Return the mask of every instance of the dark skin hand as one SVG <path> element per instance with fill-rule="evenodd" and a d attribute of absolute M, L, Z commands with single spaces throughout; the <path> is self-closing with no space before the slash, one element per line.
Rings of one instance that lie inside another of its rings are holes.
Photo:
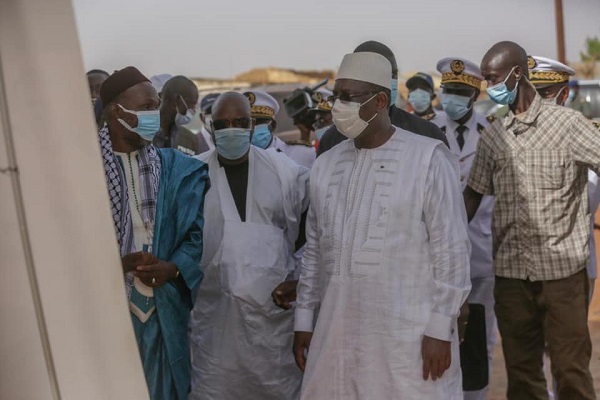
<path fill-rule="evenodd" d="M 178 270 L 175 264 L 160 260 L 150 253 L 146 252 L 135 252 L 122 257 L 122 264 L 124 273 L 134 272 L 134 275 L 141 279 L 146 286 L 153 287 L 159 287 L 171 280 L 176 279 Z"/>
<path fill-rule="evenodd" d="M 146 286 L 153 287 L 160 287 L 169 281 L 177 278 L 177 272 L 178 270 L 175 264 L 161 260 L 158 260 L 155 264 L 138 266 L 133 274 L 139 278 Z"/>
<path fill-rule="evenodd" d="M 423 360 L 423 379 L 427 381 L 430 377 L 434 381 L 442 377 L 443 373 L 450 367 L 451 361 L 451 342 L 436 339 L 426 336 L 425 335 L 422 341 L 421 352 Z"/>
<path fill-rule="evenodd" d="M 146 252 L 135 252 L 122 257 L 122 265 L 124 273 L 127 273 L 135 270 L 137 266 L 144 265 L 148 265 L 156 263 L 158 260 L 155 256 L 150 253 Z"/>
<path fill-rule="evenodd" d="M 289 303 L 296 301 L 296 291 L 298 280 L 291 280 L 283 282 L 276 287 L 271 294 L 273 301 L 276 305 L 284 310 L 288 310 L 292 308 L 292 305 Z"/>
<path fill-rule="evenodd" d="M 482 199 L 483 195 L 477 192 L 467 185 L 463 193 L 468 222 L 470 222 L 474 217 L 478 209 Z"/>
<path fill-rule="evenodd" d="M 293 347 L 293 351 L 296 363 L 300 370 L 303 372 L 305 371 L 307 356 L 305 356 L 305 352 L 308 354 L 309 349 L 313 333 L 311 332 L 304 332 L 296 331 L 294 337 Z"/>

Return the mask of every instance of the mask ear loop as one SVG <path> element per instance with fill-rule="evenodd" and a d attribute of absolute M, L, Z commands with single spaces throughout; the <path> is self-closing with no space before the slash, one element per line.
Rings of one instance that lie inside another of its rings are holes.
<path fill-rule="evenodd" d="M 374 94 L 371 98 L 361 104 L 361 107 L 365 104 L 369 102 L 379 94 L 381 92 L 377 92 L 379 93 Z M 369 123 L 380 113 L 376 112 L 373 116 L 372 118 L 365 122 Z"/>

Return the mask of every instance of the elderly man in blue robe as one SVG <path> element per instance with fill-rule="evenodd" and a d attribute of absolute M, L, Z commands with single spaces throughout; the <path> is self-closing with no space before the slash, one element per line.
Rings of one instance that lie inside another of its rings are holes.
<path fill-rule="evenodd" d="M 100 88 L 105 123 L 99 132 L 99 137 L 115 228 L 120 249 L 131 316 L 151 399 L 186 400 L 190 389 L 190 362 L 187 329 L 189 316 L 202 275 L 199 264 L 202 256 L 203 228 L 203 206 L 205 193 L 209 185 L 207 164 L 171 149 L 157 149 L 151 143 L 160 126 L 159 97 L 149 80 L 133 67 L 127 67 L 111 75 Z"/>

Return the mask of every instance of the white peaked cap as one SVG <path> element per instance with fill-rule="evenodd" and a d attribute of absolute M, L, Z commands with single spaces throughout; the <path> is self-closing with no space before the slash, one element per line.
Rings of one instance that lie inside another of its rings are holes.
<path fill-rule="evenodd" d="M 391 86 L 392 67 L 390 62 L 383 56 L 379 54 L 370 52 L 359 52 L 355 53 L 346 54 L 343 59 L 337 74 L 336 79 L 350 79 L 358 81 L 367 82 L 387 88 Z"/>

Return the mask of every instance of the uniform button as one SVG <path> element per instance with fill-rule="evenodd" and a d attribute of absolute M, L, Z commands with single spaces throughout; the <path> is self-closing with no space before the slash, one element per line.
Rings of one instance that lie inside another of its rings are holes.
<path fill-rule="evenodd" d="M 458 161 L 463 162 L 465 161 L 465 160 L 464 156 L 463 158 L 462 158 Z"/>
<path fill-rule="evenodd" d="M 460 179 L 461 182 L 463 182 L 465 178 L 463 177 L 465 176 L 461 176 Z"/>

